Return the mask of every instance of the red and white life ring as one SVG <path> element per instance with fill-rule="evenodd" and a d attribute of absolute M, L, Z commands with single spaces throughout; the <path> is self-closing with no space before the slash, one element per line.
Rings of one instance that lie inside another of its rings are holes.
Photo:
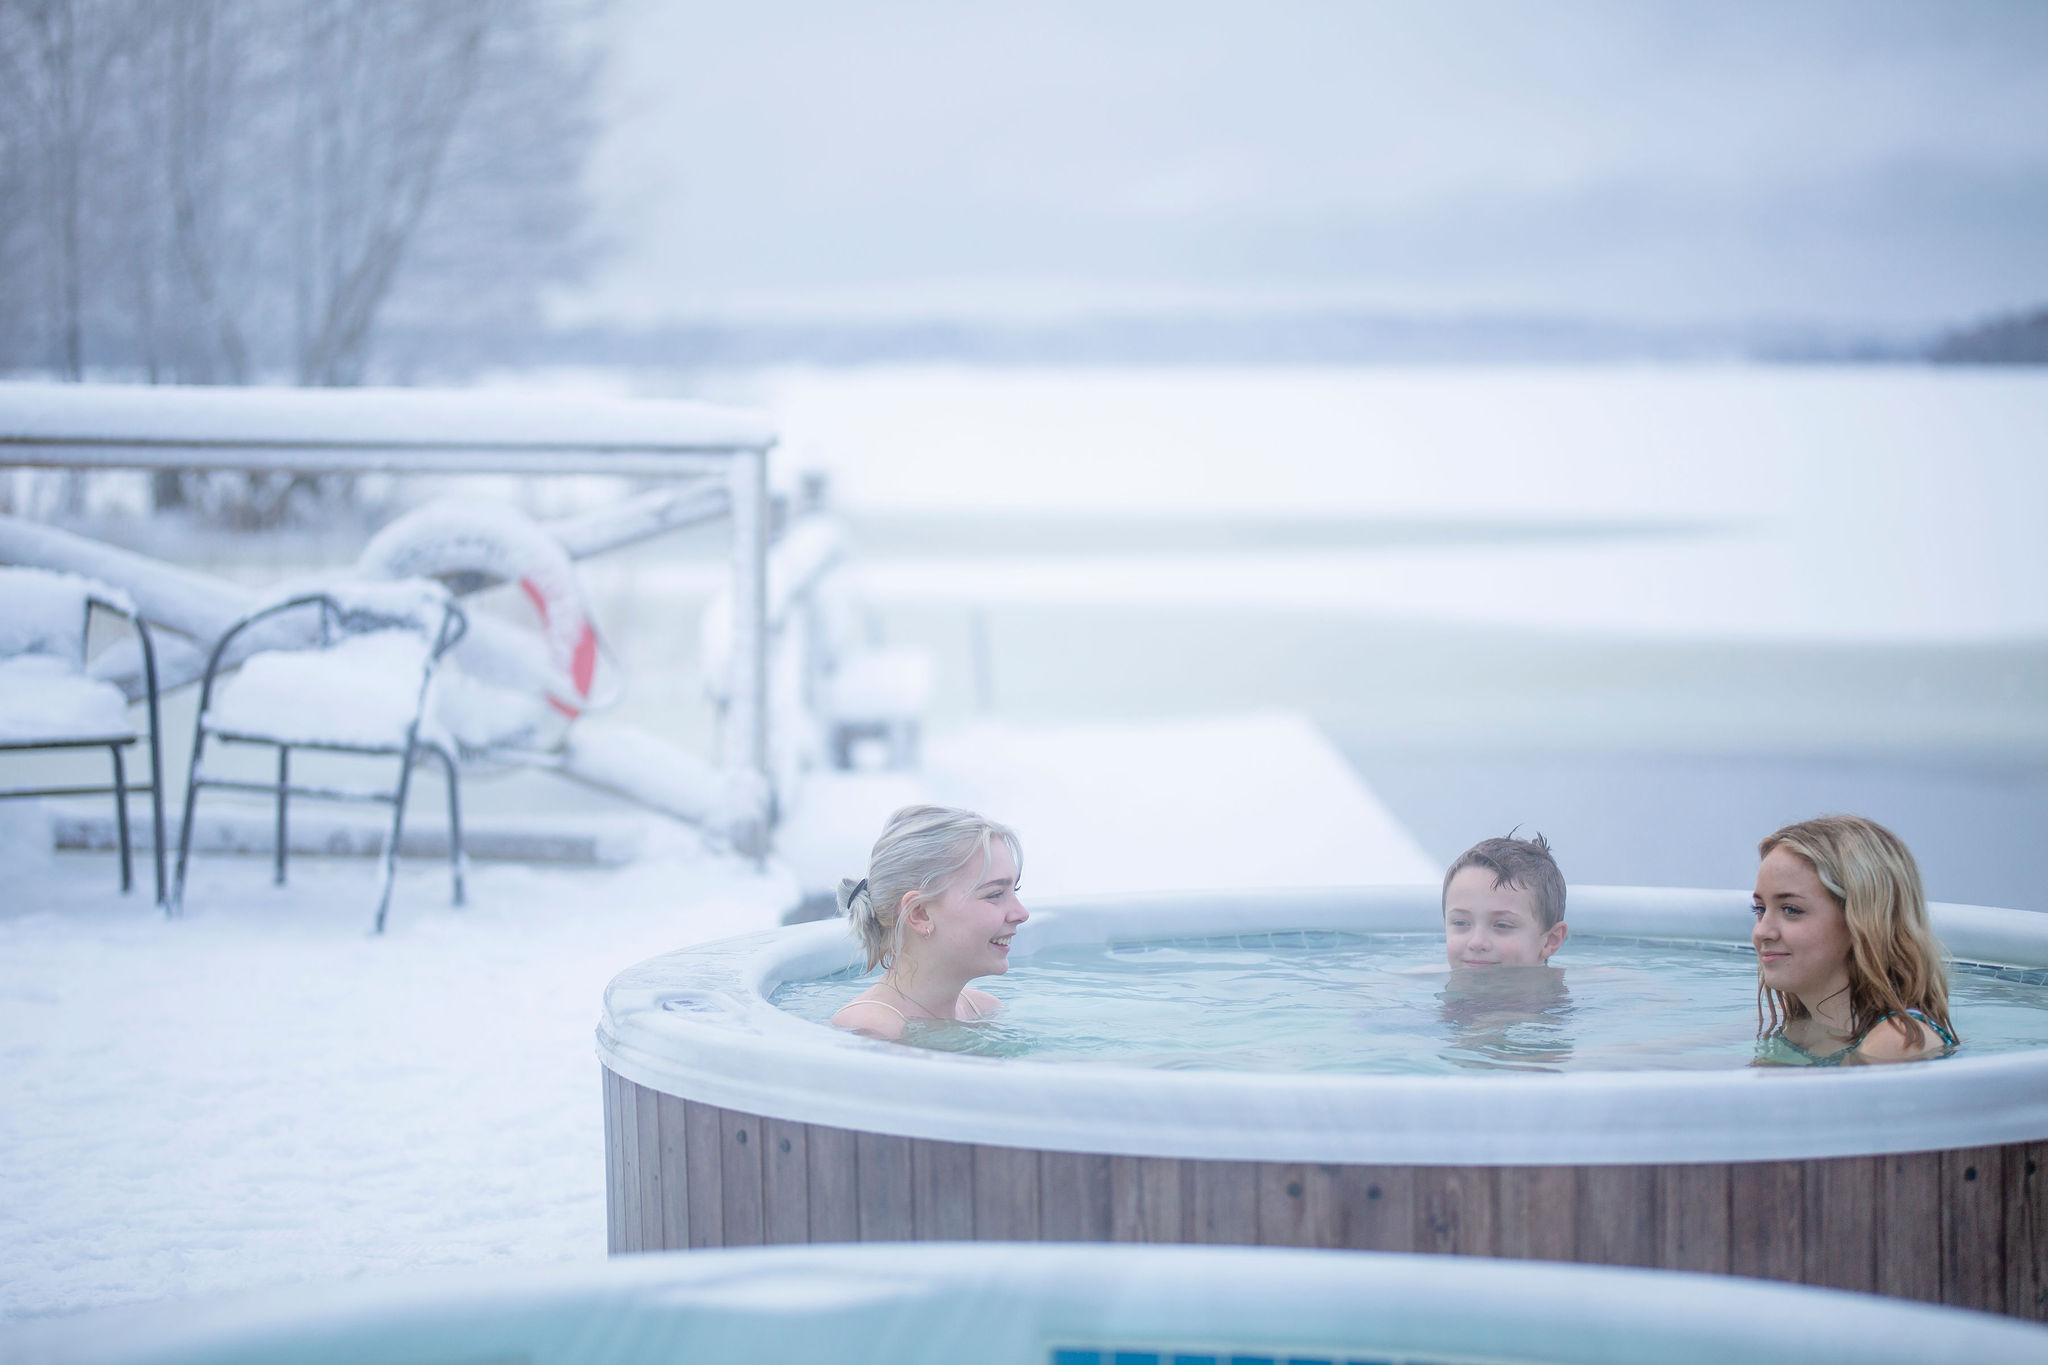
<path fill-rule="evenodd" d="M 568 721 L 606 700 L 594 695 L 602 650 L 572 559 L 545 529 L 515 509 L 501 504 L 443 500 L 417 508 L 383 528 L 364 550 L 356 569 L 366 576 L 384 578 L 427 577 L 443 581 L 459 594 L 505 582 L 516 582 L 535 611 L 546 647 L 551 675 L 541 690 L 547 705 Z M 485 677 L 480 680 L 511 687 L 531 684 L 531 678 Z"/>

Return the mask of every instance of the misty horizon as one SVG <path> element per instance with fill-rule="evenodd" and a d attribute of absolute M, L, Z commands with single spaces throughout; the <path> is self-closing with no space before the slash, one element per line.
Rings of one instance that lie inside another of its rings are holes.
<path fill-rule="evenodd" d="M 1639 327 L 1803 326 L 1877 333 L 1931 333 L 2048 303 L 2048 87 L 2037 75 L 2048 46 L 2048 9 L 2015 4 L 1738 6 L 1286 5 L 1254 13 L 1220 5 L 1051 6 L 965 11 L 915 4 L 818 5 L 793 1 L 734 10 L 639 2 L 605 16 L 604 120 L 589 175 L 594 224 L 613 250 L 582 284 L 553 292 L 548 317 L 558 325 L 1068 319 L 1105 315 L 1336 311 L 1426 318 L 1545 317 Z"/>

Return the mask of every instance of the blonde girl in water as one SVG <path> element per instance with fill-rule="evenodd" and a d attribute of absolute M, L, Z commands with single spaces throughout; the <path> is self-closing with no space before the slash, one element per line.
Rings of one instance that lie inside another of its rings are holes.
<path fill-rule="evenodd" d="M 831 1021 L 837 1027 L 876 1038 L 901 1040 L 915 1020 L 972 1022 L 990 1017 L 1001 1008 L 994 996 L 966 985 L 973 978 L 1006 973 L 1013 934 L 1029 915 L 1017 896 L 1022 847 L 1013 831 L 972 811 L 936 806 L 910 806 L 893 813 L 873 848 L 866 878 L 841 881 L 838 900 L 865 952 L 868 968 L 884 967 L 883 977 L 838 1012 Z"/>
<path fill-rule="evenodd" d="M 1930 928 L 1920 874 L 1907 846 L 1886 828 L 1861 817 L 1835 816 L 1792 824 L 1763 839 L 1753 903 L 1753 942 L 1758 958 L 1759 1064 L 1831 1066 L 1916 1060 L 1943 1055 L 1959 1043 L 1948 1014 L 1946 973 L 1938 943 Z"/>

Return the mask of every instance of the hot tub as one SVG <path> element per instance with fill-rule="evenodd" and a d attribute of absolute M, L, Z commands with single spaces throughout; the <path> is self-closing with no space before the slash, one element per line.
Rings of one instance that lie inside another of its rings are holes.
<path fill-rule="evenodd" d="M 2048 1317 L 2048 1050 L 1824 1072 L 1756 1069 L 1409 1076 L 1248 1073 L 1051 1064 L 938 1053 L 850 1037 L 788 1015 L 766 998 L 779 984 L 842 971 L 855 959 L 843 924 L 825 921 L 656 957 L 619 975 L 607 990 L 601 1028 L 612 1251 L 773 1243 L 951 1239 L 1232 1243 L 1468 1254 L 1733 1273 Z M 1076 900 L 1036 908 L 1015 959 L 1059 945 L 1275 932 L 1419 932 L 1439 921 L 1434 886 Z M 1573 934 L 1721 943 L 1747 942 L 1746 893 L 1577 886 L 1569 893 Z M 1955 959 L 2030 973 L 2048 970 L 2048 915 L 1941 904 L 1933 922 Z"/>
<path fill-rule="evenodd" d="M 914 1256 L 868 1248 L 774 1248 L 635 1258 L 603 1265 L 417 1276 L 403 1282 L 363 1282 L 0 1329 L 0 1359 L 92 1365 L 212 1365 L 285 1361 L 298 1365 L 510 1365 L 772 1365 L 816 1361 L 845 1365 L 1402 1365 L 1857 1365 L 1896 1360 L 1928 1365 L 2031 1363 L 2048 1356 L 2048 1329 L 1944 1308 L 1878 1301 L 1804 1288 L 1626 1270 L 1504 1264 L 1475 1286 L 1439 1258 L 1263 1249 L 950 1246 Z"/>

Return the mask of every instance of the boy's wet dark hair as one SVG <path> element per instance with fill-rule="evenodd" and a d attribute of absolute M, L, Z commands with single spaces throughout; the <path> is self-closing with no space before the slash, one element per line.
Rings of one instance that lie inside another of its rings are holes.
<path fill-rule="evenodd" d="M 1464 868 L 1479 867 L 1492 872 L 1495 887 L 1510 886 L 1530 892 L 1543 930 L 1548 931 L 1564 919 L 1566 886 L 1547 841 L 1540 833 L 1526 840 L 1509 836 L 1484 839 L 1457 857 L 1450 865 L 1444 877 L 1443 894 L 1446 898 L 1452 878 Z"/>

